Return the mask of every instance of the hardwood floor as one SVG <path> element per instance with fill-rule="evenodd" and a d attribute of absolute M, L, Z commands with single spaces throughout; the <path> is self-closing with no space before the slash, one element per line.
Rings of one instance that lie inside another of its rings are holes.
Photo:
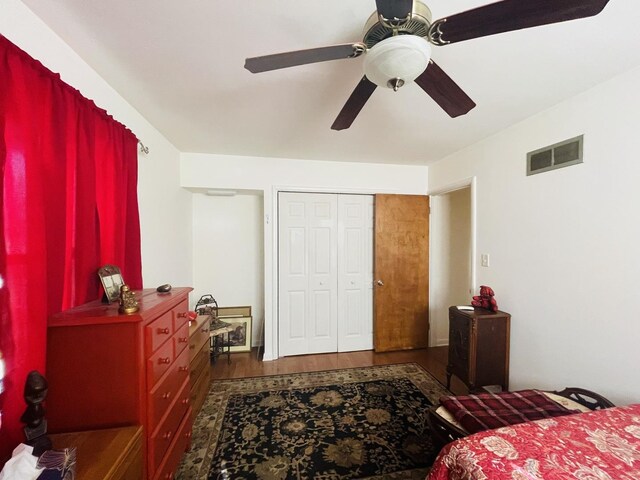
<path fill-rule="evenodd" d="M 265 362 L 257 358 L 256 348 L 250 353 L 235 353 L 231 355 L 231 363 L 227 365 L 227 360 L 225 356 L 218 358 L 216 363 L 212 365 L 212 379 L 216 380 L 220 379 L 241 378 L 281 374 L 328 370 L 400 363 L 416 363 L 420 365 L 444 385 L 446 380 L 447 346 L 415 350 L 380 353 L 369 351 L 307 355 L 287 357 Z M 451 390 L 457 394 L 463 394 L 467 392 L 465 386 L 454 377 L 452 381 Z"/>

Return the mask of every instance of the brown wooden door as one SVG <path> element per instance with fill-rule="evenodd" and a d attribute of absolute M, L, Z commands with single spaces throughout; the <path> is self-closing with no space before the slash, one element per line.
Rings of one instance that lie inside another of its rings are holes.
<path fill-rule="evenodd" d="M 374 347 L 377 352 L 423 348 L 428 346 L 429 321 L 428 314 L 429 282 L 429 197 L 413 195 L 375 195 L 374 273 Z"/>

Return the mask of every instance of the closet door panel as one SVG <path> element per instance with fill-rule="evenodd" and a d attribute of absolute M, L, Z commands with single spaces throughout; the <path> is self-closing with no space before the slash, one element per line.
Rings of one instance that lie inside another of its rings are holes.
<path fill-rule="evenodd" d="M 337 351 L 337 327 L 336 323 L 337 315 L 337 194 L 299 194 L 306 196 L 309 202 L 311 214 L 308 219 L 308 227 L 310 232 L 309 253 L 308 259 L 310 267 L 309 272 L 310 307 L 308 314 L 308 349 L 306 353 L 320 353 Z"/>
<path fill-rule="evenodd" d="M 306 291 L 288 291 L 288 314 L 287 318 L 288 330 L 288 339 L 302 341 L 306 342 L 306 324 L 307 296 Z"/>
<path fill-rule="evenodd" d="M 337 195 L 287 193 L 279 193 L 279 356 L 337 351 L 336 321 L 337 273 L 336 231 L 337 227 Z"/>
<path fill-rule="evenodd" d="M 372 324 L 373 253 L 372 249 L 373 231 L 373 197 L 368 195 L 338 195 L 338 352 L 373 349 Z"/>

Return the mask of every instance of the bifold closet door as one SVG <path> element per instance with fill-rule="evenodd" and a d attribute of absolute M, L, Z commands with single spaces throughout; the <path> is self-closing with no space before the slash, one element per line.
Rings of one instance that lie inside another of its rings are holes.
<path fill-rule="evenodd" d="M 279 355 L 283 356 L 337 351 L 337 194 L 284 193 L 280 192 L 278 197 L 279 247 Z"/>
<path fill-rule="evenodd" d="M 339 194 L 338 199 L 338 352 L 369 350 L 373 348 L 373 241 L 374 199 L 372 195 L 357 195 Z"/>

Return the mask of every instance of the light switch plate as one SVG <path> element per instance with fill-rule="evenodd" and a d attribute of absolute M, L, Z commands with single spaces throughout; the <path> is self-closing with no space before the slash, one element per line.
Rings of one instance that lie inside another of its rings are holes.
<path fill-rule="evenodd" d="M 484 267 L 489 267 L 490 265 L 490 258 L 489 254 L 481 254 L 481 266 Z"/>

